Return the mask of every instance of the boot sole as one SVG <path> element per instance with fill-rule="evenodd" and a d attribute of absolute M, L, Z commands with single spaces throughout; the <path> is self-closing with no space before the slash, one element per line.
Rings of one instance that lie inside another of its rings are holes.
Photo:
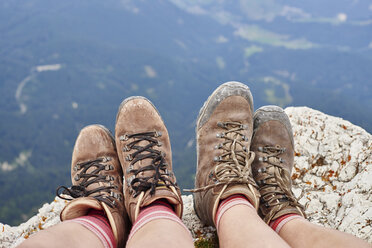
<path fill-rule="evenodd" d="M 250 105 L 252 113 L 254 112 L 253 103 L 253 99 L 252 95 L 248 86 L 239 82 L 231 81 L 233 82 L 227 82 L 219 86 L 208 98 L 204 103 L 198 115 L 196 131 L 200 128 L 205 124 L 220 102 L 221 102 L 226 98 L 230 96 L 242 96 L 247 99 Z"/>
<path fill-rule="evenodd" d="M 281 107 L 273 105 L 269 105 L 261 107 L 255 111 L 253 118 L 253 134 L 252 136 L 254 137 L 256 131 L 260 125 L 268 121 L 278 121 L 283 124 L 286 128 L 291 138 L 292 146 L 293 144 L 293 133 L 291 124 L 289 118 L 285 112 Z"/>
<path fill-rule="evenodd" d="M 129 97 L 123 100 L 119 106 L 118 111 L 116 117 L 116 121 L 117 123 L 119 112 L 120 114 L 121 110 L 126 103 L 132 100 L 139 99 L 145 100 L 146 101 L 151 104 L 151 105 L 155 110 L 160 117 L 163 123 L 164 123 L 164 121 L 161 116 L 159 112 L 152 102 L 148 99 L 146 97 L 140 96 L 132 96 L 130 97 Z"/>
<path fill-rule="evenodd" d="M 107 134 L 111 139 L 115 147 L 115 140 L 113 135 L 111 131 L 106 127 L 100 124 L 93 124 L 85 126 L 83 129 L 81 129 L 78 135 L 79 136 L 82 130 L 89 127 L 97 127 L 105 131 L 106 134 L 107 132 Z"/>

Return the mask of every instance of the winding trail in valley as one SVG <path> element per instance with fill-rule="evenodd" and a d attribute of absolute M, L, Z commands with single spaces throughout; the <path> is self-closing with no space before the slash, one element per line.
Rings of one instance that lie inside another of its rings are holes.
<path fill-rule="evenodd" d="M 61 64 L 53 64 L 51 65 L 43 65 L 37 66 L 31 69 L 30 75 L 29 75 L 20 82 L 16 90 L 15 97 L 16 100 L 19 105 L 21 114 L 25 114 L 27 111 L 27 106 L 25 102 L 23 101 L 22 96 L 22 92 L 27 83 L 28 83 L 33 79 L 40 73 L 47 71 L 57 71 L 61 69 Z"/>

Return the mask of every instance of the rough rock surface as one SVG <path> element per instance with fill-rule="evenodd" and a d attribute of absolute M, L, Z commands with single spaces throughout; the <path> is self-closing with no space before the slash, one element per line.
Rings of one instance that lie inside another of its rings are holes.
<path fill-rule="evenodd" d="M 292 176 L 295 195 L 300 198 L 300 202 L 306 206 L 306 214 L 311 222 L 352 234 L 372 243 L 372 136 L 361 128 L 339 118 L 333 117 L 305 107 L 290 107 L 285 110 L 290 118 L 293 128 L 295 143 L 295 165 Z M 46 204 L 40 209 L 38 214 L 19 226 L 12 227 L 0 223 L 0 247 L 14 247 L 26 238 L 40 230 L 44 229 L 59 223 L 59 214 L 66 202 L 57 198 L 52 203 Z M 195 238 L 212 238 L 216 233 L 213 228 L 203 226 L 200 222 L 193 209 L 192 195 L 183 197 L 185 206 L 183 219 Z"/>

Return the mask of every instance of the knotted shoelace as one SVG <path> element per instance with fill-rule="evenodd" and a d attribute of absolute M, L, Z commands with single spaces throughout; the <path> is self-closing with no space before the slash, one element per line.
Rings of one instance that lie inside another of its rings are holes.
<path fill-rule="evenodd" d="M 260 174 L 260 178 L 257 182 L 260 188 L 261 198 L 261 204 L 270 211 L 265 215 L 264 220 L 268 224 L 271 220 L 278 212 L 291 206 L 297 208 L 304 216 L 304 210 L 302 206 L 298 203 L 298 199 L 294 196 L 290 188 L 289 188 L 291 180 L 290 173 L 285 169 L 284 165 L 285 161 L 278 156 L 284 153 L 286 149 L 279 146 L 271 147 L 273 146 L 266 146 L 264 147 L 259 147 L 259 151 L 260 151 L 268 155 L 267 156 L 259 158 L 259 161 L 264 162 L 268 164 L 267 166 L 258 170 Z"/>
<path fill-rule="evenodd" d="M 153 132 L 146 132 L 120 136 L 121 141 L 126 140 L 133 139 L 133 141 L 123 147 L 123 151 L 129 152 L 127 151 L 136 150 L 125 158 L 127 161 L 131 161 L 130 165 L 127 170 L 127 174 L 134 174 L 127 179 L 127 184 L 130 188 L 130 192 L 136 197 L 142 192 L 145 192 L 149 190 L 152 196 L 155 192 L 157 187 L 164 186 L 168 187 L 172 186 L 177 187 L 177 184 L 172 182 L 169 178 L 173 178 L 173 173 L 167 169 L 168 164 L 166 163 L 165 158 L 166 154 L 160 151 L 155 149 L 156 146 L 160 147 L 162 143 L 156 139 L 163 134 L 155 131 Z M 137 162 L 146 159 L 151 159 L 150 164 L 134 169 L 134 166 Z M 146 172 L 150 171 L 154 172 L 145 176 L 142 172 Z M 147 141 L 147 145 L 140 145 L 138 144 L 143 141 Z"/>
<path fill-rule="evenodd" d="M 225 190 L 228 185 L 237 184 L 246 184 L 251 188 L 252 186 L 257 187 L 256 183 L 253 179 L 251 169 L 251 165 L 256 155 L 248 149 L 243 142 L 247 142 L 248 138 L 241 132 L 247 128 L 247 127 L 238 122 L 219 122 L 217 125 L 227 131 L 215 135 L 218 138 L 222 138 L 224 141 L 215 147 L 215 149 L 222 149 L 224 153 L 219 156 L 214 158 L 214 161 L 218 163 L 208 177 L 213 178 L 214 183 L 208 185 L 204 187 L 184 191 L 195 192 L 205 191 L 218 186 L 225 185 L 221 193 Z M 254 192 L 252 188 L 252 192 Z"/>
<path fill-rule="evenodd" d="M 58 187 L 56 191 L 56 195 L 60 198 L 66 200 L 72 200 L 71 198 L 67 198 L 63 195 L 67 195 L 75 199 L 81 197 L 86 197 L 91 196 L 101 202 L 104 202 L 108 205 L 113 208 L 116 204 L 115 199 L 121 200 L 121 195 L 111 191 L 118 188 L 110 182 L 115 180 L 113 177 L 109 175 L 100 174 L 101 171 L 105 171 L 114 170 L 114 166 L 107 164 L 101 164 L 112 159 L 108 157 L 100 158 L 75 165 L 73 169 L 76 171 L 82 171 L 76 175 L 74 180 L 79 181 L 82 177 L 83 179 L 78 185 L 74 185 L 69 188 L 65 186 Z M 106 184 L 106 186 L 102 186 L 95 188 L 91 190 L 87 190 L 88 186 L 95 183 L 100 183 L 98 182 L 102 182 Z M 91 167 L 96 168 L 88 173 L 88 171 Z"/>

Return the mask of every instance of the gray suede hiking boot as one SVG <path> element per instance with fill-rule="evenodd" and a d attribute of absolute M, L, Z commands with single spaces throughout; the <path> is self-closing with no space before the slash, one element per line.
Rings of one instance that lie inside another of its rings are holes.
<path fill-rule="evenodd" d="M 118 111 L 115 130 L 115 136 L 118 154 L 124 174 L 124 189 L 125 205 L 132 223 L 136 220 L 141 208 L 146 206 L 159 199 L 167 200 L 173 207 L 177 215 L 181 218 L 182 214 L 183 206 L 180 190 L 176 183 L 176 179 L 172 171 L 172 156 L 170 142 L 168 132 L 160 115 L 157 110 L 149 100 L 143 97 L 131 97 L 124 100 L 121 104 Z"/>
<path fill-rule="evenodd" d="M 305 216 L 303 208 L 294 196 L 291 189 L 292 185 L 291 180 L 291 172 L 293 167 L 294 155 L 294 146 L 292 128 L 288 117 L 281 107 L 273 106 L 264 106 L 257 110 L 254 116 L 254 128 L 251 146 L 251 151 L 256 154 L 252 167 L 253 176 L 258 185 L 261 196 L 260 207 L 260 214 L 265 222 L 269 224 L 273 220 L 286 214 L 294 213 Z"/>
<path fill-rule="evenodd" d="M 256 184 L 253 179 L 251 171 L 251 164 L 254 158 L 254 153 L 249 151 L 253 127 L 253 101 L 251 93 L 249 89 L 246 85 L 236 82 L 228 82 L 218 87 L 212 94 L 204 104 L 200 111 L 197 123 L 196 133 L 197 139 L 197 168 L 195 184 L 194 195 L 194 207 L 197 214 L 204 224 L 215 226 L 215 216 L 220 201 L 232 195 L 241 194 L 247 197 L 254 207 L 258 208 L 259 193 L 256 188 Z"/>
<path fill-rule="evenodd" d="M 90 209 L 102 210 L 107 217 L 111 226 L 118 247 L 124 247 L 130 230 L 130 223 L 124 206 L 122 188 L 122 171 L 117 154 L 114 139 L 109 130 L 102 126 L 98 125 L 92 125 L 86 127 L 81 130 L 76 140 L 72 156 L 71 171 L 72 187 L 69 188 L 62 186 L 57 189 L 57 195 L 64 200 L 73 200 L 67 204 L 60 214 L 60 218 L 62 221 L 84 216 L 88 213 Z"/>

